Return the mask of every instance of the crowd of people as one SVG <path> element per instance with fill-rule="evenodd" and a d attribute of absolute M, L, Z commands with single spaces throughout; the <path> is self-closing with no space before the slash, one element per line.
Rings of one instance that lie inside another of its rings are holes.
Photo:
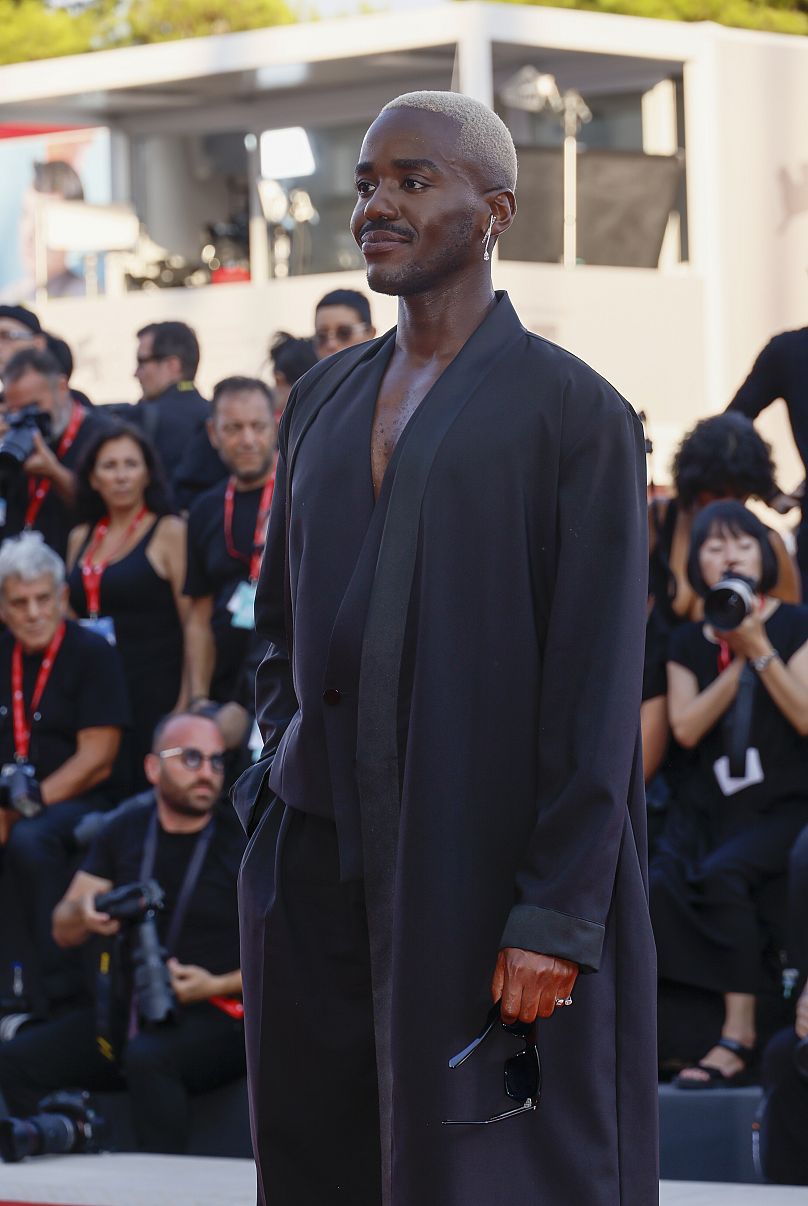
<path fill-rule="evenodd" d="M 368 299 L 353 290 L 329 293 L 315 309 L 313 338 L 277 334 L 269 347 L 273 383 L 237 374 L 220 381 L 207 401 L 193 384 L 201 355 L 195 333 L 182 322 L 149 323 L 136 334 L 135 373 L 143 396 L 137 404 L 97 406 L 70 385 L 71 351 L 22 306 L 0 306 L 0 473 L 3 494 L 0 536 L 0 885 L 5 901 L 3 947 L 12 970 L 1 987 L 0 1086 L 10 1112 L 31 1113 L 44 1093 L 68 1086 L 129 1088 L 139 1144 L 147 1151 L 183 1151 L 188 1140 L 188 1095 L 244 1073 L 235 882 L 245 839 L 228 805 L 225 791 L 260 748 L 254 713 L 254 676 L 264 650 L 254 630 L 253 603 L 274 487 L 278 424 L 293 385 L 316 361 L 374 336 Z M 752 421 L 777 396 L 789 402 L 799 448 L 808 413 L 787 378 L 794 348 L 781 340 L 770 345 L 725 413 L 702 421 L 685 437 L 674 460 L 672 492 L 649 500 L 649 586 L 642 729 L 649 823 L 650 901 L 659 958 L 661 1074 L 689 1092 L 764 1080 L 761 1148 L 767 1177 L 808 1184 L 803 1137 L 808 1118 L 808 694 L 808 541 L 802 524 L 793 547 L 746 505 L 755 499 L 784 514 L 802 500 L 779 490 L 769 449 Z M 156 916 L 174 1025 L 157 1027 L 130 982 L 127 956 L 146 910 L 151 879 L 165 899 Z M 729 629 L 716 622 L 709 606 L 728 576 L 749 586 L 745 618 Z M 132 886 L 143 909 L 126 915 L 97 902 L 107 893 Z"/>

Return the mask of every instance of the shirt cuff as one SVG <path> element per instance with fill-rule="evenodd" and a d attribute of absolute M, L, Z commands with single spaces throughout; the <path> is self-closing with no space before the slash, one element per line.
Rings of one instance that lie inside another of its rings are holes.
<path fill-rule="evenodd" d="M 500 943 L 500 948 L 515 947 L 577 963 L 582 972 L 593 972 L 599 969 L 605 932 L 605 926 L 563 913 L 526 904 L 518 904 L 511 909 Z"/>

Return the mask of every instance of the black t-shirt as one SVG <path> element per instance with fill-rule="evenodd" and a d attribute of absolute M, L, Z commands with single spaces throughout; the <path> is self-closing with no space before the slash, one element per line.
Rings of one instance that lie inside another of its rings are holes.
<path fill-rule="evenodd" d="M 64 559 L 66 555 L 68 535 L 77 522 L 75 511 L 59 494 L 52 483 L 32 526 L 34 530 L 41 532 L 45 542 Z M 7 506 L 5 524 L 0 533 L 2 537 L 19 535 L 23 530 L 30 498 L 29 489 L 29 475 L 21 471 L 9 481 L 6 497 Z M 108 419 L 95 411 L 87 413 L 70 446 L 60 459 L 63 466 L 75 472 L 89 443 L 94 439 L 101 427 L 108 424 Z M 59 438 L 48 442 L 54 452 L 58 448 Z"/>
<path fill-rule="evenodd" d="M 123 670 L 118 651 L 99 635 L 68 620 L 64 638 L 55 660 L 37 711 L 31 717 L 29 707 L 44 653 L 23 655 L 23 693 L 31 728 L 30 760 L 40 781 L 56 770 L 76 752 L 78 732 L 86 728 L 112 726 L 127 727 L 130 723 L 129 703 Z M 0 763 L 5 764 L 13 760 L 15 754 L 12 705 L 12 653 L 15 639 L 6 631 L 0 635 Z"/>
<path fill-rule="evenodd" d="M 237 896 L 237 876 L 246 841 L 243 831 L 229 806 L 222 806 L 215 811 L 215 829 L 178 938 L 177 949 L 171 953 L 183 963 L 196 965 L 218 975 L 234 971 L 240 966 Z M 149 801 L 142 805 L 121 810 L 112 815 L 90 849 L 82 865 L 84 872 L 111 881 L 116 888 L 139 880 L 145 840 L 155 804 Z M 158 931 L 164 944 L 186 871 L 198 838 L 197 834 L 169 833 L 159 826 L 154 868 L 150 877 L 159 883 L 165 894 L 165 908 L 158 916 Z"/>
<path fill-rule="evenodd" d="M 200 496 L 191 508 L 188 524 L 187 572 L 184 593 L 192 598 L 213 597 L 214 604 L 212 626 L 216 648 L 216 665 L 211 690 L 212 698 L 223 702 L 235 698 L 240 672 L 246 660 L 254 634 L 247 630 L 233 627 L 227 605 L 239 583 L 249 579 L 249 565 L 244 559 L 232 557 L 228 551 L 224 533 L 224 503 L 227 481 L 222 481 Z M 247 558 L 251 553 L 263 487 L 254 490 L 234 492 L 232 532 L 233 546 Z"/>
<path fill-rule="evenodd" d="M 801 737 L 775 704 L 763 683 L 756 681 L 749 745 L 759 750 L 764 778 L 762 783 L 747 787 L 727 799 L 732 808 L 749 807 L 755 810 L 766 810 L 781 799 L 803 796 L 808 807 L 808 739 Z M 718 646 L 705 636 L 703 624 L 687 623 L 671 635 L 669 659 L 689 669 L 697 678 L 699 690 L 703 692 L 718 676 Z M 688 788 L 702 798 L 724 798 L 719 789 L 713 768 L 717 760 L 726 754 L 723 718 L 702 739 L 694 752 L 692 779 L 688 779 Z M 768 639 L 786 663 L 808 639 L 808 607 L 781 604 L 765 623 Z"/>

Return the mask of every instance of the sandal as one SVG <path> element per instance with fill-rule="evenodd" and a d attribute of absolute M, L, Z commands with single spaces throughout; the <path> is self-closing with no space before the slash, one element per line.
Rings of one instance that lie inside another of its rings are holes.
<path fill-rule="evenodd" d="M 715 1045 L 731 1052 L 741 1060 L 744 1066 L 738 1072 L 728 1076 L 717 1067 L 700 1061 L 696 1064 L 691 1066 L 702 1070 L 708 1075 L 706 1080 L 687 1077 L 680 1073 L 671 1082 L 676 1088 L 688 1090 L 702 1090 L 723 1087 L 741 1087 L 754 1083 L 751 1067 L 756 1057 L 756 1050 L 746 1046 L 731 1038 L 721 1037 Z"/>

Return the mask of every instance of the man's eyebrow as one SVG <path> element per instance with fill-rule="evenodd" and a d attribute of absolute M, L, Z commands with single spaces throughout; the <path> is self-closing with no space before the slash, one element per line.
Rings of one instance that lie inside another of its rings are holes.
<path fill-rule="evenodd" d="M 428 172 L 437 175 L 441 175 L 441 170 L 435 162 L 426 158 L 415 158 L 413 159 L 396 159 L 392 161 L 395 168 L 400 170 Z M 371 161 L 362 161 L 356 165 L 355 174 L 360 175 L 372 172 L 374 166 Z"/>

